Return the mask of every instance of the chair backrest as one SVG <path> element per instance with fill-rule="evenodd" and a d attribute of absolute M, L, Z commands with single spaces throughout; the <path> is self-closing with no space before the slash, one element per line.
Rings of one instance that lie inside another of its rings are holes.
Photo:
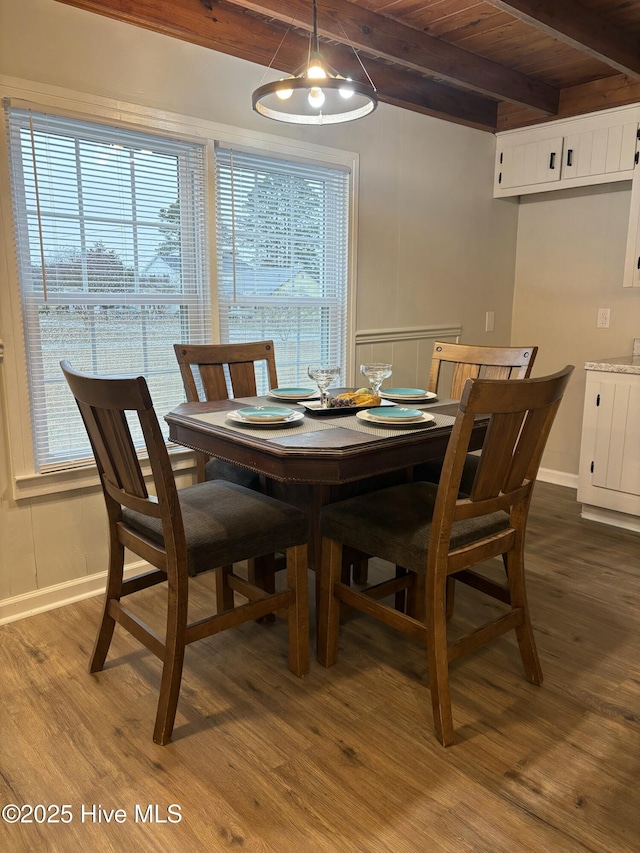
<path fill-rule="evenodd" d="M 447 547 L 453 523 L 500 511 L 511 513 L 511 528 L 524 529 L 533 486 L 548 437 L 564 392 L 574 367 L 570 365 L 552 376 L 522 380 L 467 380 L 445 457 L 434 510 L 433 529 L 441 539 L 441 544 Z M 469 496 L 459 496 L 460 483 L 475 420 L 477 415 L 489 415 L 489 422 L 475 479 Z"/>
<path fill-rule="evenodd" d="M 194 368 L 198 371 L 206 400 L 224 400 L 232 396 L 236 398 L 257 396 L 256 377 L 256 362 L 265 362 L 268 374 L 269 388 L 276 388 L 278 384 L 273 341 L 264 341 L 236 344 L 227 344 L 193 345 L 175 344 L 174 348 L 179 365 L 188 402 L 201 402 L 194 372 Z M 227 371 L 231 384 L 230 388 L 227 382 Z"/>
<path fill-rule="evenodd" d="M 427 390 L 444 396 L 438 389 L 442 365 L 448 363 L 453 364 L 453 373 L 451 386 L 448 396 L 452 399 L 460 399 L 467 379 L 483 378 L 488 379 L 528 379 L 537 353 L 537 347 L 501 347 L 481 346 L 435 341 L 434 345 Z"/>
<path fill-rule="evenodd" d="M 110 521 L 114 525 L 122 521 L 122 506 L 161 520 L 166 551 L 184 546 L 184 530 L 174 477 L 165 443 L 144 377 L 126 378 L 86 375 L 73 370 L 68 360 L 63 360 L 60 365 L 77 404 L 88 434 L 99 472 Z M 149 493 L 145 481 L 127 417 L 126 412 L 135 412 L 141 427 L 152 472 L 155 495 Z"/>

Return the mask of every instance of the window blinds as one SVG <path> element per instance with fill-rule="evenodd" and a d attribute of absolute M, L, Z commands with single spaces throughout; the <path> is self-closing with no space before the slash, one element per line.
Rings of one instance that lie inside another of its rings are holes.
<path fill-rule="evenodd" d="M 230 343 L 274 339 L 279 385 L 308 384 L 307 365 L 313 362 L 332 362 L 345 365 L 348 279 L 349 175 L 347 170 L 234 150 L 220 146 L 216 150 L 216 173 L 218 298 L 222 341 Z"/>
<path fill-rule="evenodd" d="M 69 358 L 75 369 L 100 374 L 143 374 L 147 379 L 159 418 L 185 397 L 172 345 L 177 342 L 205 342 L 210 340 L 210 313 L 207 269 L 205 148 L 195 143 L 6 106 L 16 244 L 25 337 L 36 471 L 42 472 L 85 462 L 92 456 L 78 411 L 59 368 L 60 359 Z"/>

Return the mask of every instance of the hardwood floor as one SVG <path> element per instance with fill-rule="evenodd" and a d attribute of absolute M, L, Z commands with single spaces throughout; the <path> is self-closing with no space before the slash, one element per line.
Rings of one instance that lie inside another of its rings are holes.
<path fill-rule="evenodd" d="M 287 671 L 285 623 L 248 625 L 189 647 L 173 743 L 162 748 L 151 741 L 159 679 L 159 661 L 117 629 L 105 671 L 93 677 L 86 673 L 101 603 L 95 598 L 0 628 L 0 804 L 70 804 L 73 820 L 67 824 L 0 824 L 0 849 L 13 851 L 285 851 L 353 853 L 462 853 L 573 853 L 636 853 L 640 848 L 639 774 L 640 770 L 640 535 L 580 520 L 573 489 L 537 484 L 527 543 L 529 595 L 545 682 L 540 689 L 524 681 L 514 637 L 508 636 L 452 666 L 453 709 L 458 743 L 445 751 L 434 739 L 424 649 L 359 615 L 344 620 L 339 663 L 327 671 L 314 661 L 309 676 L 299 681 Z M 472 589 L 459 588 L 455 621 L 464 626 L 494 606 Z M 139 595 L 146 617 L 155 610 L 161 626 L 160 592 L 154 588 Z M 213 577 L 198 577 L 193 607 L 213 593 Z M 158 822 L 140 820 L 149 805 L 157 806 Z M 171 803 L 180 806 L 181 822 L 167 822 Z M 123 809 L 124 822 L 106 821 L 112 809 Z"/>

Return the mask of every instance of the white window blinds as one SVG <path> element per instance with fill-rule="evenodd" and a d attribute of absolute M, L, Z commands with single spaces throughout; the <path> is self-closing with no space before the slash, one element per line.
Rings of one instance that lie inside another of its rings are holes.
<path fill-rule="evenodd" d="M 348 279 L 349 173 L 346 169 L 333 168 L 220 147 L 216 148 L 216 168 L 218 295 L 221 335 L 223 341 L 232 343 L 268 339 L 274 339 L 279 385 L 308 384 L 307 367 L 312 362 L 332 362 L 345 365 Z"/>
<path fill-rule="evenodd" d="M 176 342 L 204 342 L 211 339 L 206 240 L 205 149 L 200 144 L 6 106 L 16 243 L 25 337 L 36 471 L 42 472 L 85 462 L 92 456 L 79 414 L 59 368 L 60 359 L 69 358 L 75 369 L 98 374 L 143 374 L 147 379 L 161 423 L 163 414 L 183 398 L 183 389 L 172 346 Z"/>

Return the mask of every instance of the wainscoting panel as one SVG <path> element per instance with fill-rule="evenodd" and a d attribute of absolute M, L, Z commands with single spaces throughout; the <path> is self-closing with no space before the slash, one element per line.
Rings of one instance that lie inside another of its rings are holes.
<path fill-rule="evenodd" d="M 426 388 L 434 340 L 458 342 L 462 331 L 461 326 L 452 324 L 445 326 L 430 326 L 356 331 L 355 384 L 360 382 L 359 364 L 370 362 L 390 362 L 393 366 L 393 375 L 384 383 L 389 387 L 415 387 Z"/>

